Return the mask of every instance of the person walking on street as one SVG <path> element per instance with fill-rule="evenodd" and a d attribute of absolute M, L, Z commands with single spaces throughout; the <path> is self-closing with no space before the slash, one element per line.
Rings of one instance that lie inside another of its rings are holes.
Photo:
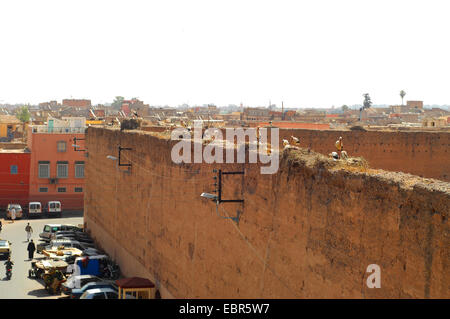
<path fill-rule="evenodd" d="M 14 207 L 11 209 L 11 218 L 13 224 L 14 222 L 14 221 L 16 218 L 16 211 Z"/>
<path fill-rule="evenodd" d="M 33 230 L 29 223 L 27 223 L 27 227 L 26 225 L 25 230 L 27 234 L 27 243 L 30 240 Z"/>
<path fill-rule="evenodd" d="M 32 239 L 31 240 L 29 243 L 27 248 L 28 252 L 29 260 L 32 260 L 34 256 L 34 253 L 36 249 L 36 247 Z"/>

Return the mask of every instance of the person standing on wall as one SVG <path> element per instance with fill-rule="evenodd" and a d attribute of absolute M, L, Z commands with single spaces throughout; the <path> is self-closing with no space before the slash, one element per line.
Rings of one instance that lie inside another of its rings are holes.
<path fill-rule="evenodd" d="M 28 252 L 29 260 L 32 260 L 34 256 L 34 253 L 36 249 L 36 247 L 32 239 L 31 240 L 29 243 L 27 248 Z"/>
<path fill-rule="evenodd" d="M 339 158 L 341 158 L 341 151 L 342 153 L 344 146 L 343 148 L 343 144 L 342 137 L 338 137 L 340 138 L 336 141 L 335 145 L 338 152 Z"/>
<path fill-rule="evenodd" d="M 33 230 L 29 223 L 27 223 L 27 227 L 26 225 L 25 230 L 27 234 L 27 243 L 30 240 Z"/>

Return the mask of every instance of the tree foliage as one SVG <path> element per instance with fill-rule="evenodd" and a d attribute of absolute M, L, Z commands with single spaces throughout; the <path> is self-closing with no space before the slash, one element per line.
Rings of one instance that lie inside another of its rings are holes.
<path fill-rule="evenodd" d="M 116 96 L 112 104 L 112 107 L 115 109 L 120 109 L 124 100 L 124 97 L 120 96 Z"/>
<path fill-rule="evenodd" d="M 19 108 L 16 114 L 17 118 L 23 123 L 28 122 L 30 121 L 31 115 L 27 106 L 23 106 Z"/>
<path fill-rule="evenodd" d="M 364 99 L 363 105 L 364 109 L 369 108 L 371 107 L 372 103 L 371 99 L 368 93 L 365 93 L 364 95 L 363 93 Z"/>
<path fill-rule="evenodd" d="M 402 101 L 402 106 L 403 104 L 403 99 L 406 94 L 406 93 L 403 89 L 402 91 L 401 89 L 400 94 Z"/>

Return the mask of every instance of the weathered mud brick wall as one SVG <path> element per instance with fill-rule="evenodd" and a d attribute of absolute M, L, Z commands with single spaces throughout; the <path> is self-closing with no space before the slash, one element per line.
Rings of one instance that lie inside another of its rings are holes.
<path fill-rule="evenodd" d="M 301 146 L 310 148 L 315 151 L 326 155 L 336 150 L 334 146 L 339 137 L 343 136 L 344 146 L 349 155 L 357 157 L 362 156 L 370 163 L 371 167 L 392 171 L 404 172 L 424 177 L 434 178 L 450 182 L 450 132 L 394 132 L 372 131 L 344 131 L 322 130 L 280 129 L 280 138 L 289 140 L 292 135 L 300 138 Z"/>
<path fill-rule="evenodd" d="M 159 138 L 145 132 L 123 132 L 90 127 L 87 136 L 88 156 L 86 166 L 85 221 L 88 229 L 103 248 L 118 261 L 125 275 L 147 277 L 156 283 L 164 298 L 449 298 L 449 221 L 450 183 L 399 173 L 341 168 L 321 155 L 304 150 L 283 152 L 278 173 L 273 175 L 261 175 L 258 165 L 173 164 L 170 151 L 175 142 Z M 214 203 L 199 196 L 203 192 L 209 192 L 213 189 L 212 168 L 222 168 L 226 171 L 245 170 L 245 176 L 224 176 L 224 198 L 245 200 L 244 204 L 224 203 L 217 212 Z M 367 276 L 366 269 L 371 263 L 381 266 L 381 288 L 369 289 L 366 284 Z M 116 161 L 106 159 L 107 155 L 117 156 L 117 145 L 133 148 L 122 152 L 122 163 L 132 163 L 132 168 L 118 167 Z M 226 217 L 235 216 L 238 209 L 242 212 L 238 225 Z"/>
<path fill-rule="evenodd" d="M 291 140 L 291 135 L 300 138 L 300 145 L 322 154 L 327 155 L 335 150 L 335 143 L 342 135 L 345 149 L 350 156 L 363 157 L 370 163 L 371 167 L 398 172 L 403 172 L 425 177 L 439 179 L 450 183 L 450 132 L 397 132 L 375 131 L 349 131 L 294 129 L 279 129 L 280 145 L 283 139 Z M 155 126 L 151 127 L 143 127 L 142 130 L 156 132 L 163 132 L 166 128 Z M 225 128 L 221 132 L 226 136 Z"/>

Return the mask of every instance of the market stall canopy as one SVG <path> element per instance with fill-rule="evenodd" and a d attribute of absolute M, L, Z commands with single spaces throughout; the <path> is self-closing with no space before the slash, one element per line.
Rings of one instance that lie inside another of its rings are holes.
<path fill-rule="evenodd" d="M 155 286 L 156 285 L 149 280 L 145 278 L 137 277 L 131 277 L 129 278 L 125 278 L 117 280 L 116 281 L 116 285 L 121 288 L 125 289 L 129 289 L 138 288 L 138 289 L 143 288 L 154 288 Z"/>
<path fill-rule="evenodd" d="M 151 299 L 151 291 L 156 285 L 146 278 L 136 277 L 131 277 L 129 278 L 125 278 L 116 280 L 116 284 L 119 288 L 119 299 L 125 299 L 125 295 L 130 292 L 134 297 L 139 298 Z"/>

